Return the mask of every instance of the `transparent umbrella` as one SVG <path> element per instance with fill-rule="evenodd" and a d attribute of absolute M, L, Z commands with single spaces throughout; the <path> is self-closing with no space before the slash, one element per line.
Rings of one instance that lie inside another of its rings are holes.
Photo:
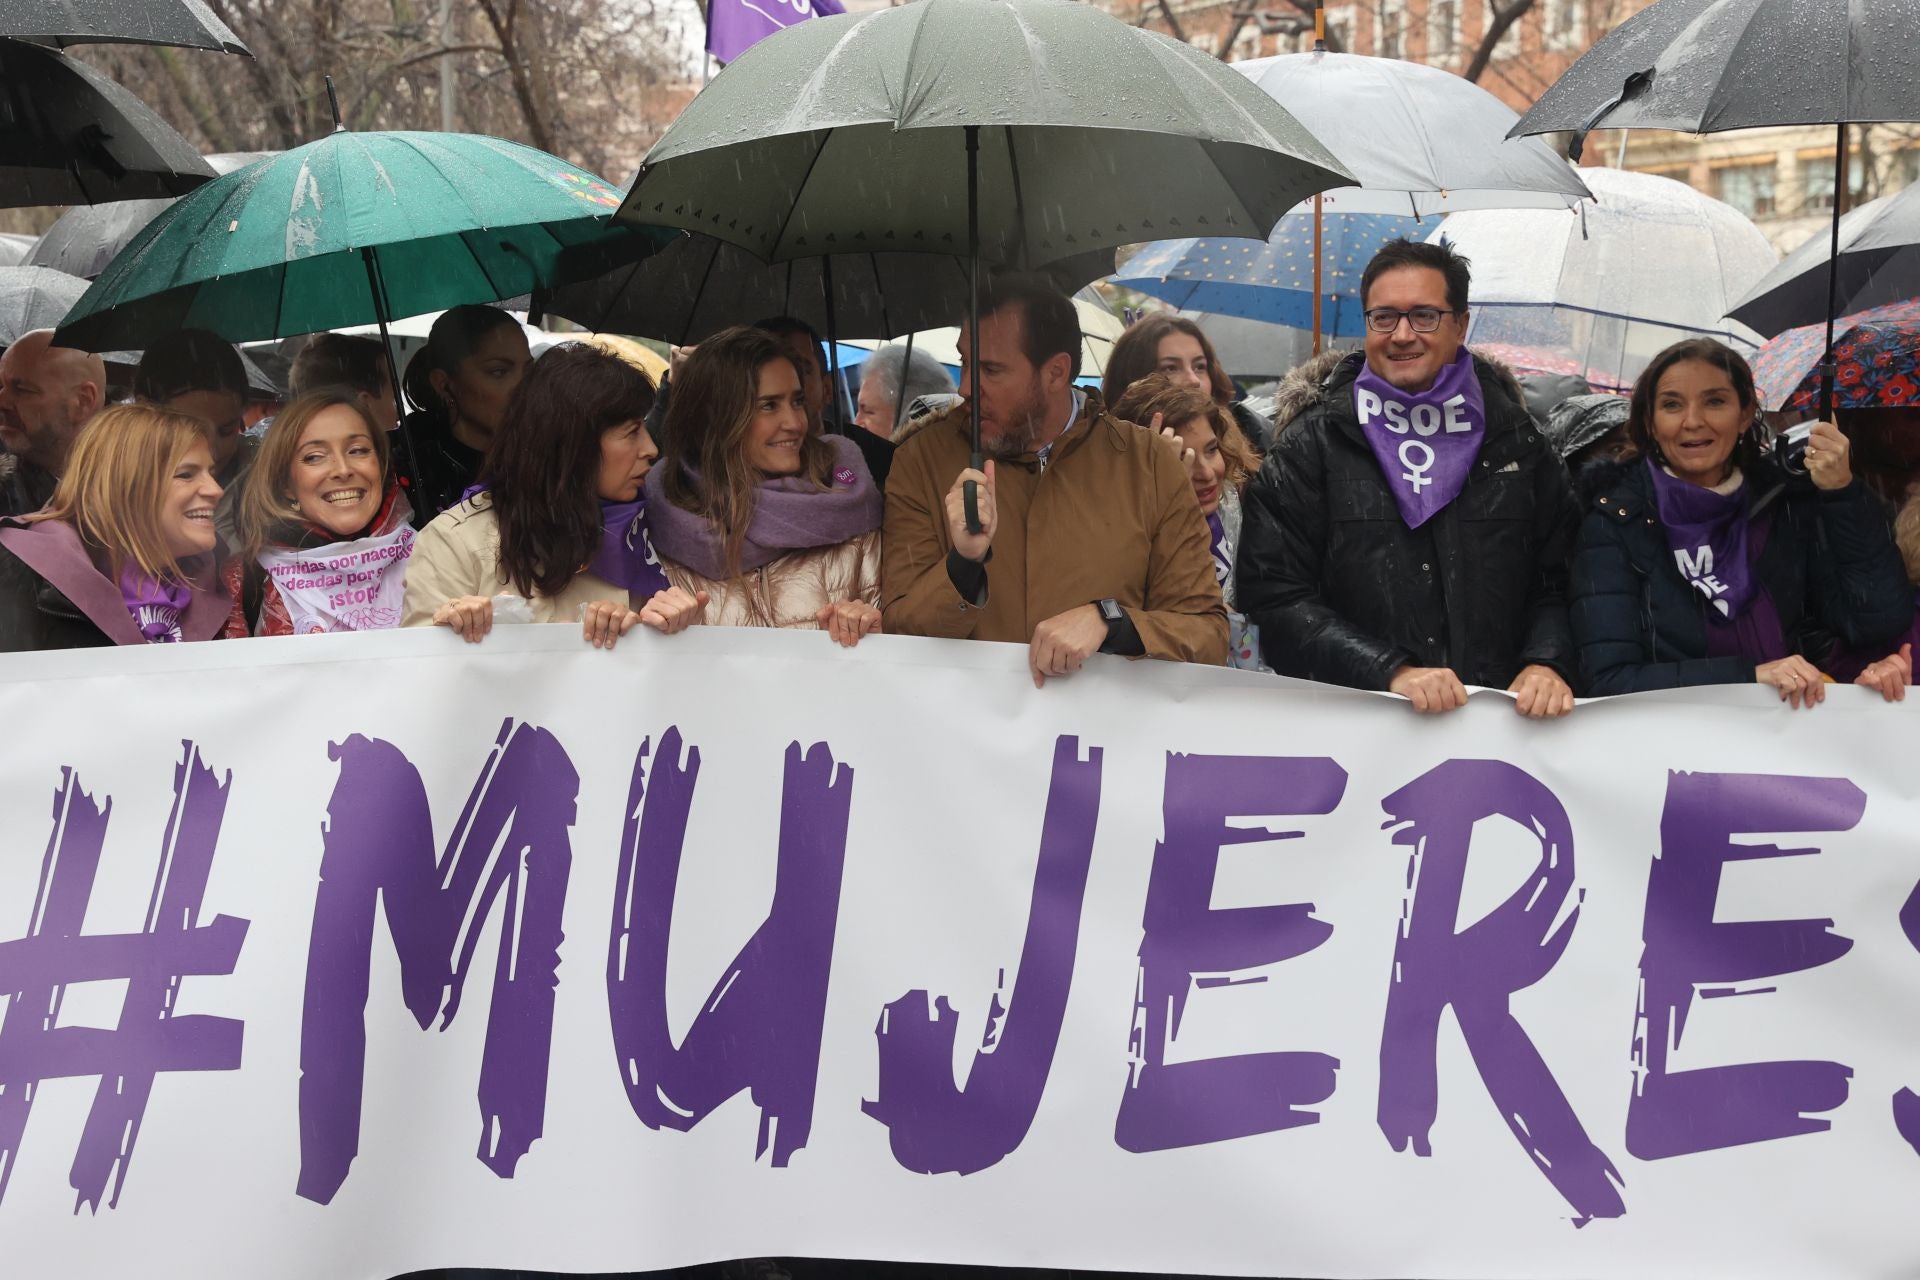
<path fill-rule="evenodd" d="M 1430 238 L 1449 240 L 1473 265 L 1470 344 L 1501 343 L 1562 357 L 1618 386 L 1628 386 L 1658 351 L 1688 336 L 1705 335 L 1757 350 L 1758 334 L 1723 318 L 1727 308 L 1777 263 L 1780 256 L 1752 223 L 1732 208 L 1671 179 L 1611 169 L 1587 169 L 1582 172 L 1598 200 L 1578 211 L 1513 210 L 1464 212 L 1448 216 Z"/>

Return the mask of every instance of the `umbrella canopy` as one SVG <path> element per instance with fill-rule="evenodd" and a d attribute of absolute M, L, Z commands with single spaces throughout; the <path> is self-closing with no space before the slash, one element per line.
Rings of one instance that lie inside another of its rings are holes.
<path fill-rule="evenodd" d="M 88 282 L 59 272 L 32 266 L 0 266 L 0 347 L 9 346 L 28 332 L 56 327 L 85 291 Z"/>
<path fill-rule="evenodd" d="M 1285 216 L 1264 243 L 1247 240 L 1192 239 L 1156 242 L 1139 250 L 1112 279 L 1114 284 L 1156 297 L 1184 310 L 1204 311 L 1297 328 L 1309 327 L 1313 317 L 1315 236 L 1312 212 L 1298 209 Z M 1429 229 L 1412 217 L 1372 214 L 1327 214 L 1322 228 L 1322 333 L 1337 337 L 1357 337 L 1366 333 L 1358 289 L 1368 261 L 1383 243 L 1399 237 L 1419 238 Z"/>
<path fill-rule="evenodd" d="M 130 93 L 94 69 L 52 50 L 0 38 L 0 207 L 76 204 L 182 195 L 214 176 L 197 149 Z"/>
<path fill-rule="evenodd" d="M 1729 300 L 1740 296 L 1778 261 L 1778 254 L 1750 221 L 1730 207 L 1671 179 L 1613 169 L 1587 169 L 1584 175 L 1599 199 L 1576 213 L 1535 210 L 1466 212 L 1449 216 L 1430 238 L 1446 238 L 1473 263 L 1470 343 L 1504 343 L 1562 354 L 1595 385 L 1629 386 L 1655 353 L 1686 336 L 1707 335 L 1757 348 L 1757 336 L 1723 319 Z"/>
<path fill-rule="evenodd" d="M 1568 130 L 1582 133 L 1595 128 L 1652 128 L 1699 133 L 1758 127 L 1913 120 L 1920 111 L 1920 0 L 1660 0 L 1627 19 L 1580 57 L 1514 126 L 1513 136 Z"/>
<path fill-rule="evenodd" d="M 1871 201 L 1849 212 L 1841 219 L 1835 287 L 1837 309 L 1843 316 L 1920 296 L 1920 187 L 1909 187 L 1905 191 Z M 1829 240 L 1819 235 L 1796 250 L 1752 287 L 1730 310 L 1729 316 L 1768 336 L 1827 318 Z"/>
<path fill-rule="evenodd" d="M 462 134 L 341 132 L 220 177 L 157 216 L 97 280 L 59 331 L 62 343 L 94 351 L 141 347 L 159 334 L 185 327 L 206 328 L 234 342 L 313 332 L 512 296 L 628 261 L 664 238 L 607 227 L 604 215 L 618 196 L 602 179 L 535 149 L 497 139 Z"/>
<path fill-rule="evenodd" d="M 40 238 L 24 261 L 32 265 L 50 268 L 88 280 L 96 278 L 146 224 L 174 202 L 170 199 L 116 201 L 104 204 L 76 206 L 66 211 Z M 266 153 L 235 153 L 206 156 L 207 165 L 217 174 L 226 174 L 264 157 Z"/>
<path fill-rule="evenodd" d="M 1909 406 L 1920 402 L 1920 301 L 1909 300 L 1846 316 L 1838 322 L 1834 352 L 1837 364 L 1834 407 L 1847 409 Z M 1752 362 L 1764 408 L 1812 413 L 1818 402 L 1825 326 L 1823 321 L 1784 332 L 1769 341 Z"/>
<path fill-rule="evenodd" d="M 970 280 L 965 256 L 899 253 L 850 253 L 767 264 L 735 244 L 693 232 L 678 237 L 658 254 L 599 277 L 557 290 L 545 300 L 545 310 L 597 331 L 633 334 L 679 344 L 696 343 L 726 327 L 788 314 L 842 338 L 885 338 L 951 323 L 967 311 Z M 1044 273 L 1068 294 L 1113 270 L 1113 252 L 1100 250 L 1050 263 Z M 833 282 L 832 307 L 829 315 L 824 270 Z"/>
<path fill-rule="evenodd" d="M 0 233 L 0 265 L 18 265 L 29 259 L 40 238 L 34 235 L 15 233 Z"/>
<path fill-rule="evenodd" d="M 87 43 L 120 43 L 185 47 L 247 55 L 252 54 L 202 0 L 0 0 L 0 35 L 59 47 Z"/>
<path fill-rule="evenodd" d="M 769 261 L 851 251 L 968 252 L 967 135 L 977 129 L 980 250 L 986 261 L 1024 267 L 1173 234 L 1264 236 L 1288 209 L 1315 191 L 1352 180 L 1340 163 L 1282 108 L 1214 57 L 1071 0 L 923 0 L 873 13 L 814 18 L 758 42 L 700 93 L 650 151 L 619 218 L 698 230 L 736 243 Z"/>
<path fill-rule="evenodd" d="M 1417 215 L 1472 209 L 1566 208 L 1591 195 L 1573 167 L 1538 140 L 1506 138 L 1519 117 L 1493 94 L 1443 69 L 1401 60 L 1314 51 L 1231 63 L 1300 121 L 1354 173 L 1359 186 L 1327 192 L 1326 206 L 1334 211 Z"/>

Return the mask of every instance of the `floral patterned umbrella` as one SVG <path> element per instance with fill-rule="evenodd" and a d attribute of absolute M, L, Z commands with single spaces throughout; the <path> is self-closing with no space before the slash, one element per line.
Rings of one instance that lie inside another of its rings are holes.
<path fill-rule="evenodd" d="M 1920 300 L 1909 300 L 1870 309 L 1842 318 L 1836 325 L 1835 407 L 1848 409 L 1903 406 L 1920 402 Z M 1753 362 L 1763 406 L 1769 409 L 1813 412 L 1821 391 L 1819 363 L 1824 347 L 1824 323 L 1788 330 L 1768 342 Z"/>

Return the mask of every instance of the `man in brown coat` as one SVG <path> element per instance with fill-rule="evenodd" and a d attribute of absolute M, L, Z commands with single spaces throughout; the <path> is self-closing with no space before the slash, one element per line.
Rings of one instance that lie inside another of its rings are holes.
<path fill-rule="evenodd" d="M 883 626 L 890 633 L 1027 643 L 1034 682 L 1073 673 L 1094 651 L 1220 665 L 1227 656 L 1227 613 L 1212 570 L 1208 533 L 1187 473 L 1174 451 L 1139 427 L 1111 417 L 1096 392 L 1076 388 L 1082 343 L 1073 303 L 1042 285 L 1003 279 L 981 301 L 978 370 L 964 369 L 961 393 L 980 396 L 985 470 L 970 470 L 969 413 L 965 403 L 932 421 L 898 448 L 887 492 L 882 568 Z M 970 479 L 979 483 L 982 534 L 967 532 L 961 487 Z"/>

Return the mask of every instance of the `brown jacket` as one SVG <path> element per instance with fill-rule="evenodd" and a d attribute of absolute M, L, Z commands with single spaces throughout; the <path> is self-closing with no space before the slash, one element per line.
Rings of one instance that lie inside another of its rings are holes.
<path fill-rule="evenodd" d="M 995 464 L 999 520 L 987 571 L 987 602 L 976 610 L 954 588 L 946 567 L 951 544 L 944 497 L 969 460 L 968 413 L 964 404 L 932 421 L 897 450 L 887 487 L 881 598 L 886 633 L 1028 643 L 1038 623 L 1081 605 L 1111 597 L 1129 612 L 1149 657 L 1219 665 L 1227 658 L 1227 615 L 1212 567 L 1208 530 L 1194 497 L 1190 477 L 1171 451 L 1140 428 L 1112 417 L 1091 390 L 1077 420 L 1056 440 L 1045 468 L 1032 454 Z"/>

